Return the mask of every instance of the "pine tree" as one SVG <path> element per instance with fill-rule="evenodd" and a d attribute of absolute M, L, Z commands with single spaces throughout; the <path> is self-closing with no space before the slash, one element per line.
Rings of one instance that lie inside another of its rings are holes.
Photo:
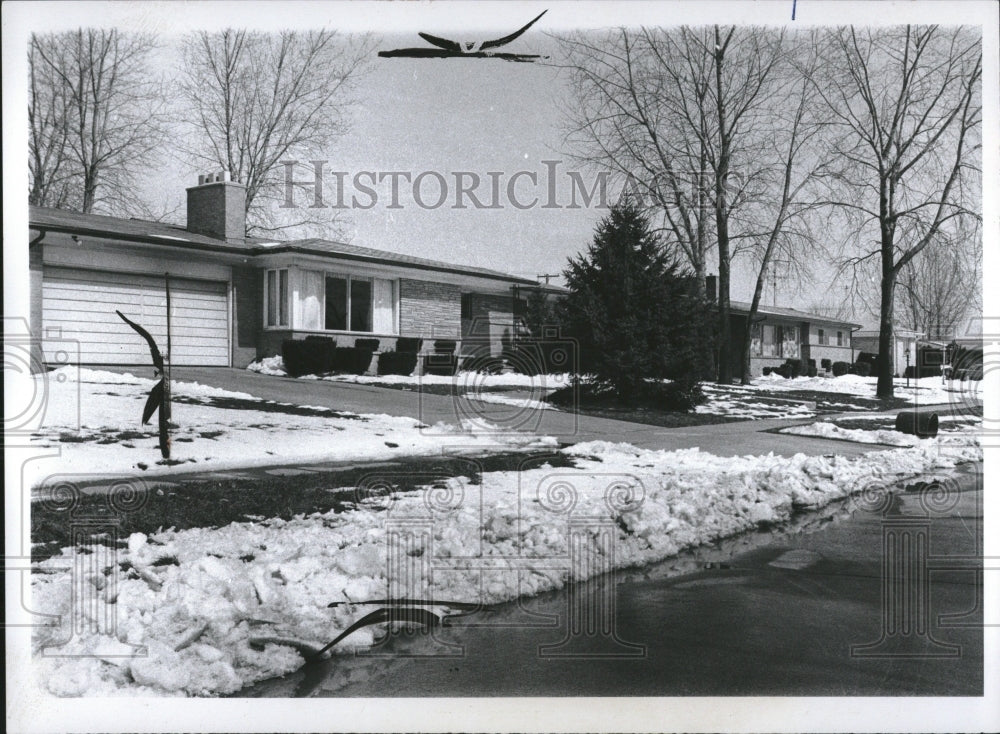
<path fill-rule="evenodd" d="M 568 334 L 578 341 L 581 371 L 595 388 L 611 388 L 623 404 L 662 402 L 665 392 L 662 388 L 664 378 L 674 381 L 669 391 L 675 407 L 688 407 L 700 398 L 698 383 L 712 350 L 714 311 L 704 300 L 696 277 L 668 253 L 642 213 L 632 204 L 627 203 L 614 207 L 599 224 L 586 253 L 571 259 L 564 274 L 571 293 L 560 303 L 560 319 Z"/>

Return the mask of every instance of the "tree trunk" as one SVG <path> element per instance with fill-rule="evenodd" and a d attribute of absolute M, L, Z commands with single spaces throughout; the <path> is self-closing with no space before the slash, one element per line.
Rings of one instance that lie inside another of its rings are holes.
<path fill-rule="evenodd" d="M 879 344 L 878 377 L 876 395 L 880 398 L 892 398 L 894 394 L 894 362 L 893 333 L 894 293 L 896 273 L 893 267 L 893 255 L 891 238 L 886 246 L 886 234 L 883 232 L 882 255 L 882 269 Z"/>
<path fill-rule="evenodd" d="M 715 215 L 719 262 L 719 311 L 718 384 L 731 384 L 733 374 L 731 352 L 730 295 L 730 260 L 728 226 L 728 203 L 727 199 L 728 171 L 730 160 L 730 133 L 726 126 L 726 115 L 722 77 L 722 66 L 724 59 L 725 50 L 721 40 L 719 27 L 715 26 L 715 57 L 716 107 L 719 130 L 719 151 L 714 183 Z"/>

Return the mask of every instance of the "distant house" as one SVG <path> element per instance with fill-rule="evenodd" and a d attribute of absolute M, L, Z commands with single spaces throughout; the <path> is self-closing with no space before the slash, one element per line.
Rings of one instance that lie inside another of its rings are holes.
<path fill-rule="evenodd" d="M 916 365 L 918 342 L 922 335 L 916 331 L 895 327 L 893 331 L 892 357 L 893 361 L 893 374 L 902 376 L 907 365 Z M 874 354 L 880 354 L 879 345 L 879 329 L 864 329 L 858 331 L 855 336 L 855 342 L 860 352 L 866 352 Z"/>
<path fill-rule="evenodd" d="M 187 190 L 187 226 L 85 214 L 49 208 L 30 207 L 31 328 L 42 341 L 42 358 L 48 365 L 71 361 L 92 365 L 146 365 L 150 359 L 146 345 L 115 314 L 116 308 L 148 329 L 164 347 L 166 343 L 165 273 L 171 277 L 172 364 L 244 367 L 256 358 L 280 353 L 282 340 L 313 335 L 334 336 L 339 346 L 351 346 L 359 337 L 379 337 L 381 350 L 391 349 L 397 337 L 489 341 L 498 352 L 502 340 L 513 332 L 516 312 L 526 290 L 539 287 L 535 281 L 492 270 L 454 264 L 319 239 L 277 241 L 245 236 L 245 187 L 221 173 L 200 177 L 198 185 Z M 66 339 L 75 346 L 66 351 Z"/>
<path fill-rule="evenodd" d="M 862 326 L 848 321 L 788 308 L 759 305 L 751 326 L 750 369 L 752 376 L 760 376 L 765 367 L 778 367 L 789 359 L 799 359 L 806 365 L 813 359 L 818 370 L 822 371 L 823 360 L 853 362 L 857 351 L 852 334 Z M 741 357 L 744 345 L 744 336 L 751 303 L 731 300 L 731 348 L 734 376 L 741 373 Z M 714 299 L 716 292 L 714 276 L 709 276 L 708 287 L 709 296 Z"/>

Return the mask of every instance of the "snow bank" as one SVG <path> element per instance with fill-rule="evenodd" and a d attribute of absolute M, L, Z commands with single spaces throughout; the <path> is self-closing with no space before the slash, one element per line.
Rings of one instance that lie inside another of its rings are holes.
<path fill-rule="evenodd" d="M 245 369 L 266 375 L 277 376 L 287 376 L 282 356 L 271 356 L 252 363 Z"/>
<path fill-rule="evenodd" d="M 893 430 L 885 429 L 868 430 L 862 429 L 846 429 L 829 422 L 818 422 L 804 426 L 795 426 L 783 429 L 779 432 L 797 435 L 845 440 L 859 443 L 878 444 L 884 444 L 894 446 L 915 446 L 920 444 L 922 440 L 933 440 L 931 439 L 921 439 L 915 436 Z"/>
<path fill-rule="evenodd" d="M 427 528 L 407 553 L 435 566 L 435 573 L 415 579 L 416 593 L 439 599 L 493 603 L 560 587 L 566 581 L 558 560 L 567 556 L 569 517 L 603 520 L 616 532 L 615 561 L 621 567 L 652 563 L 690 547 L 788 518 L 798 508 L 816 508 L 874 483 L 884 484 L 954 466 L 957 461 L 981 460 L 982 453 L 972 439 L 952 444 L 932 439 L 910 448 L 873 452 L 851 459 L 840 456 L 797 456 L 717 457 L 694 449 L 670 452 L 642 450 L 626 444 L 590 442 L 564 450 L 578 461 L 576 468 L 484 473 L 477 483 L 459 476 L 424 491 L 377 500 L 378 506 L 278 520 L 236 523 L 218 529 L 193 529 L 132 536 L 113 561 L 124 565 L 115 590 L 91 555 L 85 564 L 69 549 L 37 566 L 32 578 L 32 609 L 62 615 L 63 628 L 36 630 L 35 652 L 50 644 L 64 657 L 35 656 L 34 674 L 40 687 L 56 695 L 200 695 L 232 693 L 247 684 L 292 671 L 304 661 L 292 646 L 269 643 L 255 651 L 250 640 L 284 638 L 315 646 L 325 644 L 371 608 L 352 603 L 390 594 L 387 573 L 387 528 L 395 521 Z M 93 632 L 71 635 L 73 588 L 83 590 L 77 613 L 95 619 L 110 612 L 117 616 L 117 637 Z M 373 644 L 372 629 L 351 635 L 340 652 Z M 147 647 L 146 657 L 113 657 L 128 652 L 128 645 Z M 499 570 L 486 572 L 473 568 L 486 557 Z M 86 577 L 76 581 L 69 570 L 76 565 Z M 582 578 L 586 569 L 576 568 L 570 573 Z M 330 609 L 329 602 L 347 603 Z"/>
<path fill-rule="evenodd" d="M 47 406 L 40 429 L 31 437 L 34 445 L 60 447 L 60 457 L 32 462 L 28 469 L 32 486 L 51 473 L 90 474 L 132 473 L 147 476 L 206 470 L 327 461 L 382 460 L 402 457 L 438 454 L 459 444 L 466 451 L 486 452 L 557 445 L 554 438 L 514 432 L 479 421 L 462 425 L 427 427 L 414 418 L 383 415 L 338 413 L 322 407 L 286 406 L 242 393 L 191 383 L 172 381 L 172 420 L 178 427 L 172 430 L 171 463 L 161 460 L 155 423 L 143 427 L 139 421 L 146 397 L 156 380 L 109 372 L 66 367 L 47 375 Z"/>

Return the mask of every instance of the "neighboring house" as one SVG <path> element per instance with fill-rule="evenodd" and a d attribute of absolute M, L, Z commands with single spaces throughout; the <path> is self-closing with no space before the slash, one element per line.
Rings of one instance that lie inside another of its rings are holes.
<path fill-rule="evenodd" d="M 892 370 L 894 375 L 901 376 L 905 373 L 906 366 L 917 364 L 917 347 L 922 335 L 916 331 L 895 327 L 893 331 L 893 345 L 892 352 L 893 366 Z M 865 329 L 858 331 L 855 335 L 855 344 L 860 352 L 867 352 L 873 354 L 879 354 L 879 329 Z"/>
<path fill-rule="evenodd" d="M 318 239 L 277 241 L 245 236 L 245 187 L 223 173 L 200 177 L 198 186 L 187 189 L 187 226 L 75 213 L 51 208 L 30 207 L 31 328 L 42 341 L 42 358 L 47 364 L 150 365 L 147 345 L 115 313 L 116 309 L 151 331 L 163 350 L 166 346 L 166 273 L 171 283 L 171 355 L 173 364 L 244 367 L 258 357 L 281 353 L 281 340 L 315 335 L 332 335 L 340 346 L 351 346 L 358 337 L 379 337 L 381 351 L 393 348 L 397 336 L 439 339 L 489 341 L 495 354 L 514 332 L 515 312 L 525 289 L 540 287 L 535 281 L 488 269 L 468 267 Z"/>
<path fill-rule="evenodd" d="M 814 359 L 817 368 L 822 372 L 822 360 L 853 362 L 857 351 L 851 336 L 861 325 L 839 319 L 792 309 L 761 304 L 755 314 L 751 329 L 750 370 L 752 377 L 761 376 L 764 367 L 778 367 L 789 359 L 799 359 L 806 365 Z M 742 368 L 740 362 L 743 349 L 746 324 L 751 303 L 731 300 L 731 345 L 734 375 L 740 376 Z M 714 276 L 709 276 L 707 289 L 709 298 L 716 299 L 716 286 Z"/>

